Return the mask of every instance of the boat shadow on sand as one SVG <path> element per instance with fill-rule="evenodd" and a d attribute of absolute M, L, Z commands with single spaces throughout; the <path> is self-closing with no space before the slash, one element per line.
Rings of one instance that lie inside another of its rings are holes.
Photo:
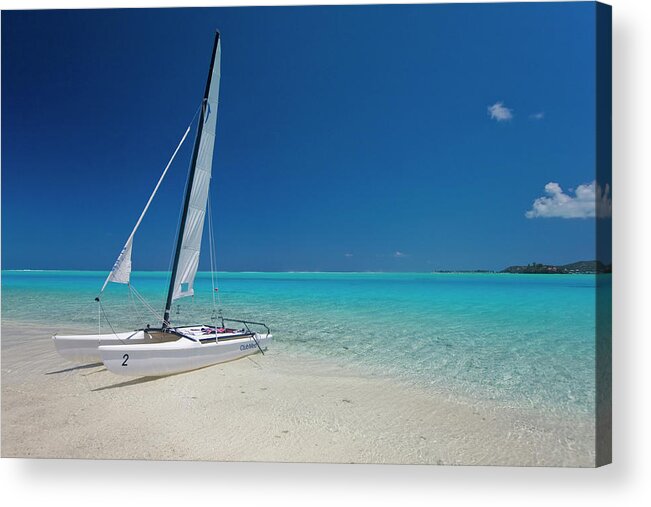
<path fill-rule="evenodd" d="M 60 370 L 48 372 L 45 373 L 45 375 L 51 375 L 71 372 L 72 371 L 87 369 L 96 367 L 103 366 L 103 362 L 98 362 L 96 363 L 88 364 L 84 365 L 76 366 Z"/>
<path fill-rule="evenodd" d="M 93 392 L 136 385 L 162 379 L 173 375 L 167 375 L 163 376 L 148 376 L 136 378 L 130 380 L 92 389 L 90 390 Z M 101 367 L 105 365 L 101 362 L 87 364 L 49 372 L 46 372 L 45 375 L 50 375 L 61 374 L 75 371 Z M 92 375 L 103 371 L 107 371 L 106 367 L 93 371 L 83 376 Z"/>
<path fill-rule="evenodd" d="M 125 387 L 146 383 L 154 381 L 191 373 L 201 370 L 209 368 L 216 365 L 208 365 L 201 368 L 198 368 L 194 370 L 177 372 L 164 375 L 154 376 L 145 376 L 126 381 L 97 388 L 90 390 L 93 392 Z M 105 367 L 104 369 L 97 371 L 108 371 Z M 259 366 L 254 360 L 255 364 Z M 89 374 L 96 373 L 97 372 L 93 372 Z M 101 366 L 103 363 L 99 363 Z"/>
<path fill-rule="evenodd" d="M 93 389 L 91 389 L 91 392 L 96 392 L 106 390 L 131 386 L 150 382 L 166 378 L 172 375 L 167 375 L 165 376 L 157 376 L 141 377 L 134 379 Z"/>

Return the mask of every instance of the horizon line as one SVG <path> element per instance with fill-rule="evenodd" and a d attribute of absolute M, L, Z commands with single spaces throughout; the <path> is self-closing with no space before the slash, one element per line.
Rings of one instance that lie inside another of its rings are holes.
<path fill-rule="evenodd" d="M 463 269 L 459 268 L 449 269 L 433 269 L 425 271 L 363 270 L 364 271 L 354 270 L 264 270 L 219 270 L 215 271 L 205 270 L 198 270 L 197 273 L 282 273 L 289 274 L 293 273 L 298 274 L 302 273 L 306 274 L 313 273 L 358 273 L 381 274 L 385 273 L 400 274 L 416 273 L 421 274 L 444 273 L 499 273 L 513 266 L 508 266 L 505 268 L 495 269 L 479 268 Z M 18 268 L 8 269 L 0 268 L 0 272 L 64 272 L 68 271 L 77 272 L 111 273 L 111 270 L 103 269 L 60 269 L 38 268 Z M 601 262 L 606 265 L 612 265 L 612 262 L 607 264 L 597 259 L 590 260 L 581 260 L 563 264 L 548 264 L 551 266 L 562 266 L 584 262 Z M 171 273 L 171 270 L 133 270 L 132 273 Z"/>
<path fill-rule="evenodd" d="M 214 271 L 214 273 L 243 273 L 247 274 L 266 273 L 301 274 L 314 274 L 323 273 L 344 274 L 348 273 L 353 274 L 360 274 L 364 273 L 371 274 L 407 274 L 411 273 L 422 274 L 427 274 L 438 273 L 442 274 L 455 272 L 484 273 L 500 273 L 496 270 L 482 269 L 444 269 L 440 270 L 420 271 L 352 271 L 318 270 L 308 270 L 304 271 L 294 270 L 288 270 L 284 271 L 276 270 L 269 271 L 257 270 L 224 270 Z M 75 272 L 98 273 L 110 273 L 110 270 L 88 269 L 52 269 L 30 268 L 23 268 L 19 269 L 1 269 L 0 272 Z M 168 270 L 133 270 L 132 273 L 172 273 Z M 208 274 L 212 271 L 197 271 L 197 273 L 203 273 Z"/>

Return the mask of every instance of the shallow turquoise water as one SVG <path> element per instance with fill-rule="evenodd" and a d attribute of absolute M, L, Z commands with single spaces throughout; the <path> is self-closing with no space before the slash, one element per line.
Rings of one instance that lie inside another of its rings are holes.
<path fill-rule="evenodd" d="M 224 315 L 266 322 L 274 332 L 276 352 L 293 355 L 309 353 L 385 375 L 474 399 L 491 400 L 514 406 L 536 406 L 584 414 L 594 411 L 595 371 L 595 275 L 430 274 L 326 273 L 219 273 L 219 294 Z M 50 324 L 52 328 L 78 326 L 97 331 L 97 305 L 92 301 L 107 274 L 103 272 L 37 271 L 26 272 L 6 271 L 2 273 L 2 320 Z M 156 324 L 153 316 L 141 306 L 134 308 L 125 286 L 112 284 L 102 298 L 109 322 L 116 330 L 133 329 L 147 323 Z M 211 275 L 200 273 L 195 287 L 196 297 L 181 300 L 172 313 L 176 323 L 209 323 L 212 311 Z M 162 308 L 167 284 L 166 273 L 145 272 L 132 274 L 132 283 L 158 312 Z M 103 331 L 109 331 L 108 324 L 102 321 Z"/>

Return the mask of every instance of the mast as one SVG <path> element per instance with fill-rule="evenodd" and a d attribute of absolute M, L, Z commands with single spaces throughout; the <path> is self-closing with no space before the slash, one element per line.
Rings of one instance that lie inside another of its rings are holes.
<path fill-rule="evenodd" d="M 216 54 L 219 42 L 220 35 L 219 31 L 216 31 L 210 66 L 206 85 L 201 107 L 201 113 L 196 134 L 192 157 L 187 180 L 186 191 L 176 245 L 169 288 L 164 311 L 163 324 L 163 328 L 169 328 L 169 319 L 178 267 L 181 250 L 192 189 L 194 181 L 194 177 L 201 138 L 208 100 Z"/>

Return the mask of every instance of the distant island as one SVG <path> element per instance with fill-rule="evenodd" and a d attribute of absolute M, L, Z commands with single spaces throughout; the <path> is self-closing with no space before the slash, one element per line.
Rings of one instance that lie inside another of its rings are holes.
<path fill-rule="evenodd" d="M 592 261 L 580 261 L 569 264 L 561 265 L 549 265 L 536 262 L 521 266 L 510 266 L 500 271 L 478 269 L 472 270 L 434 270 L 433 273 L 448 273 L 452 274 L 467 273 L 502 273 L 525 274 L 603 274 L 612 272 L 612 264 L 605 265 L 600 261 L 594 260 Z"/>
<path fill-rule="evenodd" d="M 510 266 L 500 272 L 502 273 L 531 274 L 603 274 L 612 272 L 612 264 L 606 265 L 599 261 L 595 260 L 593 261 L 581 261 L 559 266 L 536 263 L 532 263 L 525 266 Z"/>

